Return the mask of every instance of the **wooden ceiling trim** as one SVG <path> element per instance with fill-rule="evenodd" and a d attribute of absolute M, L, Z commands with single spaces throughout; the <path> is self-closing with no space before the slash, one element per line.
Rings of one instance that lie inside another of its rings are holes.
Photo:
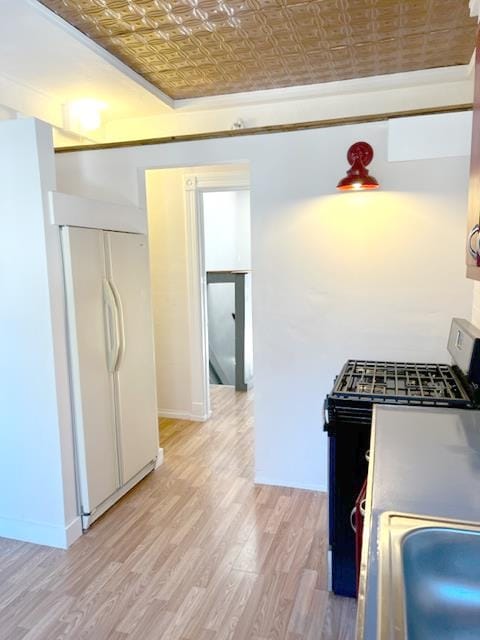
<path fill-rule="evenodd" d="M 451 106 L 426 108 L 376 114 L 329 119 L 299 123 L 263 126 L 253 128 L 239 129 L 173 136 L 135 140 L 72 146 L 55 148 L 57 154 L 83 151 L 100 150 L 176 143 L 194 141 L 236 137 L 290 132 L 339 126 L 385 121 L 397 118 L 469 111 L 473 108 L 473 104 L 461 104 Z"/>

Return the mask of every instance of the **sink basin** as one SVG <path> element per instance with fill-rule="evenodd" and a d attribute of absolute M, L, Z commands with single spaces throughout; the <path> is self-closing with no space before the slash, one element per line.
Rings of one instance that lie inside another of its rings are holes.
<path fill-rule="evenodd" d="M 385 513 L 380 519 L 379 545 L 380 561 L 378 638 L 382 640 L 473 640 L 480 639 L 480 526 L 470 523 L 431 519 L 403 514 Z"/>

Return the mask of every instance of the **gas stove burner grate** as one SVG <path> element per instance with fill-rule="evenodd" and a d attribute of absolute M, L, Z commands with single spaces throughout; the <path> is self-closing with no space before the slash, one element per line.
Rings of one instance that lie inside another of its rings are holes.
<path fill-rule="evenodd" d="M 365 399 L 386 398 L 393 400 L 421 401 L 427 399 L 440 402 L 451 403 L 468 401 L 469 397 L 451 366 L 440 364 L 429 364 L 349 360 L 345 365 L 335 384 L 333 393 L 336 397 Z"/>

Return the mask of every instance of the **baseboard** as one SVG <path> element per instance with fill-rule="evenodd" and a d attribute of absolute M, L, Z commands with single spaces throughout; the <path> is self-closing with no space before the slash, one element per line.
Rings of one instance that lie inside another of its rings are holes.
<path fill-rule="evenodd" d="M 192 420 L 192 414 L 187 412 L 175 411 L 172 410 L 158 409 L 158 418 L 168 418 L 182 420 Z"/>
<path fill-rule="evenodd" d="M 273 478 L 261 475 L 262 474 L 256 474 L 254 482 L 257 484 L 290 488 L 294 488 L 308 490 L 313 491 L 326 492 L 328 487 L 319 483 L 307 483 L 289 480 L 282 478 Z"/>
<path fill-rule="evenodd" d="M 158 412 L 158 418 L 167 418 L 172 419 L 193 421 L 200 422 L 204 422 L 211 417 L 211 413 L 202 415 L 197 415 L 193 413 L 181 412 L 159 409 Z"/>
<path fill-rule="evenodd" d="M 66 536 L 67 548 L 71 546 L 76 540 L 82 536 L 83 532 L 82 528 L 82 524 L 80 516 L 78 516 L 67 526 L 66 530 Z"/>
<path fill-rule="evenodd" d="M 157 469 L 163 464 L 164 460 L 164 449 L 159 447 L 158 449 L 158 453 L 155 466 L 155 469 Z"/>
<path fill-rule="evenodd" d="M 58 548 L 67 549 L 76 539 L 82 535 L 82 530 L 80 518 L 77 518 L 66 527 L 62 526 L 56 526 L 44 523 L 17 520 L 4 518 L 0 518 L 0 537 L 8 538 L 30 543 Z"/>
<path fill-rule="evenodd" d="M 193 417 L 192 419 L 196 421 L 200 421 L 202 422 L 207 420 L 211 415 L 211 411 L 209 412 L 206 411 L 206 407 L 209 403 L 197 402 L 192 402 L 192 407 L 191 413 Z"/>

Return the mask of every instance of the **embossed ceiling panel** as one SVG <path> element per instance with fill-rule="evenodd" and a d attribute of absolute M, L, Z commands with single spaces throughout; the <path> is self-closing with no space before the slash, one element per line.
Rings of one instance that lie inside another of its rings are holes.
<path fill-rule="evenodd" d="M 467 0 L 128 0 L 42 0 L 43 3 L 167 94 L 176 99 L 317 83 L 468 63 L 474 48 L 476 20 L 469 17 Z"/>

